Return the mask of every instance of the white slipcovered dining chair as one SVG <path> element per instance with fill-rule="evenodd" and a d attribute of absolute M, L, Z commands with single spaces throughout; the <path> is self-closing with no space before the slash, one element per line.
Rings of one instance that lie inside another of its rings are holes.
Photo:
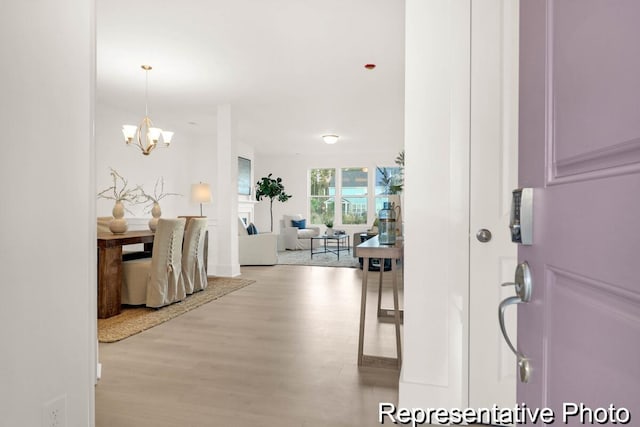
<path fill-rule="evenodd" d="M 205 267 L 204 254 L 205 239 L 207 224 L 207 218 L 191 218 L 188 222 L 185 231 L 182 256 L 182 274 L 181 279 L 187 295 L 207 288 L 207 275 Z"/>
<path fill-rule="evenodd" d="M 109 227 L 109 224 L 113 218 L 113 217 L 109 216 L 107 217 L 97 217 L 97 232 L 100 233 L 111 233 L 111 231 Z"/>
<path fill-rule="evenodd" d="M 157 225 L 151 259 L 139 259 L 123 262 L 122 304 L 143 305 L 155 308 L 164 306 L 181 300 L 187 296 L 181 279 L 182 265 L 182 247 L 185 224 L 185 218 L 171 219 L 160 218 Z"/>

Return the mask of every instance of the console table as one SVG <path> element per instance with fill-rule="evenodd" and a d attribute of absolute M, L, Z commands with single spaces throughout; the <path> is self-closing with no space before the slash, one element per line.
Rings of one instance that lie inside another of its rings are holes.
<path fill-rule="evenodd" d="M 143 243 L 145 251 L 151 251 L 155 234 L 149 230 L 131 231 L 122 234 L 102 233 L 98 233 L 97 237 L 98 255 L 98 318 L 108 318 L 121 313 L 121 292 L 123 272 L 122 261 L 122 247 L 126 245 Z"/>
<path fill-rule="evenodd" d="M 385 268 L 380 268 L 378 295 L 377 317 L 391 317 L 394 319 L 396 340 L 396 358 L 366 355 L 363 352 L 366 302 L 368 277 L 369 268 L 363 268 L 362 273 L 362 286 L 358 354 L 358 366 L 364 366 L 385 367 L 394 366 L 400 369 L 402 361 L 400 325 L 403 314 L 399 307 L 398 290 L 398 282 L 396 266 L 397 260 L 402 259 L 403 253 L 403 240 L 397 240 L 395 245 L 383 245 L 379 243 L 378 235 L 360 244 L 356 248 L 356 255 L 363 258 L 363 263 L 365 266 L 369 265 L 369 259 L 379 259 L 382 266 L 385 259 L 391 259 L 391 268 L 390 273 L 392 274 L 394 309 L 381 309 L 382 280 Z"/>

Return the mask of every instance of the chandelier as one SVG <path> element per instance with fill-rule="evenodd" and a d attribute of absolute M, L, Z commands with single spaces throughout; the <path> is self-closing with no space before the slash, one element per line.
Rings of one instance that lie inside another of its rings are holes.
<path fill-rule="evenodd" d="M 165 148 L 170 145 L 173 134 L 173 132 L 154 127 L 149 115 L 148 100 L 148 72 L 153 68 L 149 65 L 142 65 L 141 67 L 145 72 L 145 116 L 138 126 L 130 125 L 123 125 L 122 130 L 127 146 L 138 146 L 144 155 L 149 155 L 153 149 L 158 146 L 161 138 Z"/>

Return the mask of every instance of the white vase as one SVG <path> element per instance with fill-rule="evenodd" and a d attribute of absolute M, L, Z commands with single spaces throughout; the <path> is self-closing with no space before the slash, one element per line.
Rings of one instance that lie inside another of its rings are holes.
<path fill-rule="evenodd" d="M 149 221 L 148 225 L 150 229 L 150 230 L 155 232 L 159 218 L 161 217 L 161 208 L 159 204 L 160 203 L 154 202 L 153 206 L 151 210 L 152 217 Z"/>
<path fill-rule="evenodd" d="M 128 224 L 124 216 L 125 211 L 122 201 L 116 201 L 112 211 L 113 218 L 109 224 L 109 228 L 113 234 L 121 234 L 126 232 L 128 228 Z"/>
<path fill-rule="evenodd" d="M 334 234 L 334 232 L 333 228 L 329 227 L 327 227 L 326 231 L 326 235 L 331 236 L 335 235 Z"/>

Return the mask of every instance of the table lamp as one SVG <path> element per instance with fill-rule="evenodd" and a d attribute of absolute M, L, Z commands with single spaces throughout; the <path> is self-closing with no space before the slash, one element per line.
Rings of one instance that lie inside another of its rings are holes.
<path fill-rule="evenodd" d="M 211 203 L 212 199 L 211 189 L 209 184 L 201 182 L 197 184 L 192 184 L 191 193 L 191 198 L 192 202 L 199 203 L 200 205 L 200 216 L 203 216 L 202 211 L 202 203 Z"/>

